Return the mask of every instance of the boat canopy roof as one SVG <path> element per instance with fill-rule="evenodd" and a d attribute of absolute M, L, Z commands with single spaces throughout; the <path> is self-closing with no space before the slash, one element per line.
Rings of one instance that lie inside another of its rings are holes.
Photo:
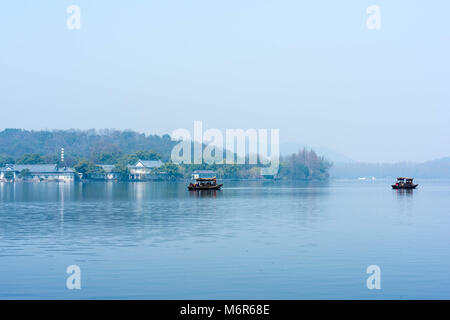
<path fill-rule="evenodd" d="M 199 181 L 215 181 L 216 179 L 216 177 L 212 177 L 210 178 L 197 178 L 194 180 Z"/>
<path fill-rule="evenodd" d="M 208 170 L 194 170 L 192 174 L 192 179 L 194 179 L 200 181 L 211 181 L 216 179 L 216 174 L 214 171 Z"/>
<path fill-rule="evenodd" d="M 413 178 L 407 177 L 398 177 L 397 180 L 413 180 Z"/>

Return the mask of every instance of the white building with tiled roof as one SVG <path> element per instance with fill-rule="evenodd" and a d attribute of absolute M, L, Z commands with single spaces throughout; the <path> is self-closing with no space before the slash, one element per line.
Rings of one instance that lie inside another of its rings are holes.
<path fill-rule="evenodd" d="M 75 173 L 73 169 L 65 167 L 60 167 L 56 164 L 32 164 L 30 165 L 7 165 L 1 168 L 0 169 L 0 180 L 6 180 L 7 176 L 11 176 L 13 180 L 49 181 L 71 182 L 74 181 Z"/>
<path fill-rule="evenodd" d="M 137 164 L 132 165 L 128 165 L 131 180 L 144 180 L 148 179 L 152 176 L 154 168 L 159 168 L 165 164 L 162 161 L 158 160 L 138 160 Z"/>

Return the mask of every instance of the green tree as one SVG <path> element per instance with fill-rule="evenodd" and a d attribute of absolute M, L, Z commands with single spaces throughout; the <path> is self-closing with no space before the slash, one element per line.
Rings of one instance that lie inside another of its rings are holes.
<path fill-rule="evenodd" d="M 41 155 L 32 153 L 26 153 L 15 162 L 18 164 L 42 164 L 46 163 L 45 159 Z"/>
<path fill-rule="evenodd" d="M 139 159 L 136 155 L 137 154 L 128 154 L 130 155 L 125 155 L 118 159 L 117 164 L 126 165 L 132 165 L 136 164 Z"/>
<path fill-rule="evenodd" d="M 31 176 L 30 170 L 26 168 L 22 170 L 21 171 L 19 174 L 20 177 L 25 179 Z"/>
<path fill-rule="evenodd" d="M 118 163 L 120 164 L 116 164 L 114 168 L 113 167 L 112 172 L 116 173 L 118 175 L 118 179 L 121 181 L 125 181 L 129 180 L 129 175 L 130 173 L 128 168 L 126 164 L 122 163 Z"/>
<path fill-rule="evenodd" d="M 8 164 L 14 164 L 15 162 L 13 158 L 8 156 L 0 155 L 0 167 L 3 167 Z"/>
<path fill-rule="evenodd" d="M 240 173 L 241 167 L 235 164 L 231 165 L 227 164 L 224 164 L 219 172 L 221 178 L 230 179 L 236 179 L 240 178 Z"/>
<path fill-rule="evenodd" d="M 282 159 L 280 166 L 279 175 L 283 179 L 306 180 L 324 180 L 329 178 L 329 174 L 328 172 L 332 165 L 331 163 L 324 158 L 319 156 L 312 150 L 308 150 L 305 148 L 297 153 Z"/>
<path fill-rule="evenodd" d="M 110 153 L 104 152 L 100 154 L 96 160 L 98 163 L 103 164 L 108 164 L 110 165 L 115 164 L 118 162 L 122 155 L 119 153 Z"/>
<path fill-rule="evenodd" d="M 165 175 L 168 179 L 173 180 L 183 178 L 182 170 L 181 170 L 180 166 L 171 162 L 167 162 L 162 166 L 158 168 L 153 169 L 153 174 L 158 174 Z"/>
<path fill-rule="evenodd" d="M 105 173 L 103 169 L 99 166 L 95 165 L 92 161 L 82 159 L 74 167 L 75 171 L 81 174 L 84 179 L 97 179 L 101 178 L 104 174 Z"/>
<path fill-rule="evenodd" d="M 155 152 L 150 150 L 142 150 L 135 152 L 135 156 L 136 155 L 138 159 L 143 160 L 160 160 L 161 158 L 161 156 Z"/>
<path fill-rule="evenodd" d="M 6 171 L 4 174 L 4 179 L 9 180 L 13 180 L 14 176 L 14 173 L 11 171 Z"/>
<path fill-rule="evenodd" d="M 19 129 L 6 129 L 0 132 L 0 154 L 19 158 L 25 153 L 38 153 L 45 156 L 59 155 L 61 146 L 65 148 L 66 156 L 65 162 L 81 158 L 96 161 L 101 153 L 109 153 L 132 154 L 139 150 L 151 150 L 161 156 L 163 161 L 169 160 L 172 148 L 179 142 L 173 141 L 169 135 L 157 136 L 159 135 L 147 135 L 131 131 L 123 131 L 111 129 L 103 130 L 61 130 L 31 131 Z"/>

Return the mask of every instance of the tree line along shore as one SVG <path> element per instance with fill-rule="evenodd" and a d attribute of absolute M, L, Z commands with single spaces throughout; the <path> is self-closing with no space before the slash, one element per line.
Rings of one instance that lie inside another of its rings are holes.
<path fill-rule="evenodd" d="M 155 180 L 174 180 L 189 179 L 194 170 L 209 170 L 214 171 L 218 179 L 278 179 L 301 180 L 325 180 L 329 178 L 328 170 L 332 165 L 325 159 L 318 156 L 311 150 L 303 149 L 296 154 L 281 158 L 278 174 L 271 176 L 262 176 L 260 171 L 261 165 L 239 164 L 176 164 L 170 161 L 165 161 L 161 155 L 151 150 L 140 150 L 130 154 L 104 152 L 91 159 L 82 158 L 74 159 L 69 162 L 58 160 L 56 156 L 45 156 L 34 153 L 27 153 L 16 159 L 10 156 L 0 155 L 0 178 L 4 181 L 25 181 L 30 180 L 35 181 L 58 180 L 103 180 L 126 181 Z"/>
<path fill-rule="evenodd" d="M 127 181 L 131 180 L 160 179 L 170 180 L 189 179 L 193 170 L 211 170 L 216 172 L 217 178 L 222 179 L 261 179 L 265 178 L 307 180 L 325 180 L 329 178 L 329 171 L 331 163 L 311 150 L 304 149 L 295 154 L 289 156 L 281 157 L 278 173 L 271 177 L 264 177 L 260 175 L 261 165 L 239 164 L 232 165 L 228 164 L 174 164 L 170 159 L 172 149 L 178 142 L 171 139 L 170 135 L 148 135 L 130 130 L 105 129 L 101 130 L 42 130 L 6 129 L 0 132 L 0 166 L 1 174 L 0 179 L 11 178 L 11 174 L 6 171 L 13 171 L 13 175 L 16 180 L 35 180 L 58 179 L 73 175 L 73 179 Z M 61 161 L 61 147 L 65 150 L 64 161 Z M 43 175 L 39 175 L 39 170 L 46 170 Z"/>

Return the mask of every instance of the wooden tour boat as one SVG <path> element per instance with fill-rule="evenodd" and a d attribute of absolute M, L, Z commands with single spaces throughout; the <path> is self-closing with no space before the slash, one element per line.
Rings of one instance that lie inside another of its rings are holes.
<path fill-rule="evenodd" d="M 398 177 L 397 179 L 397 183 L 393 184 L 392 187 L 394 189 L 414 189 L 419 185 L 413 183 L 413 178 Z"/>
<path fill-rule="evenodd" d="M 187 188 L 191 191 L 200 190 L 218 190 L 224 185 L 222 184 L 217 184 L 216 178 L 215 177 L 213 178 L 197 178 L 195 179 L 195 183 L 191 182 Z"/>

